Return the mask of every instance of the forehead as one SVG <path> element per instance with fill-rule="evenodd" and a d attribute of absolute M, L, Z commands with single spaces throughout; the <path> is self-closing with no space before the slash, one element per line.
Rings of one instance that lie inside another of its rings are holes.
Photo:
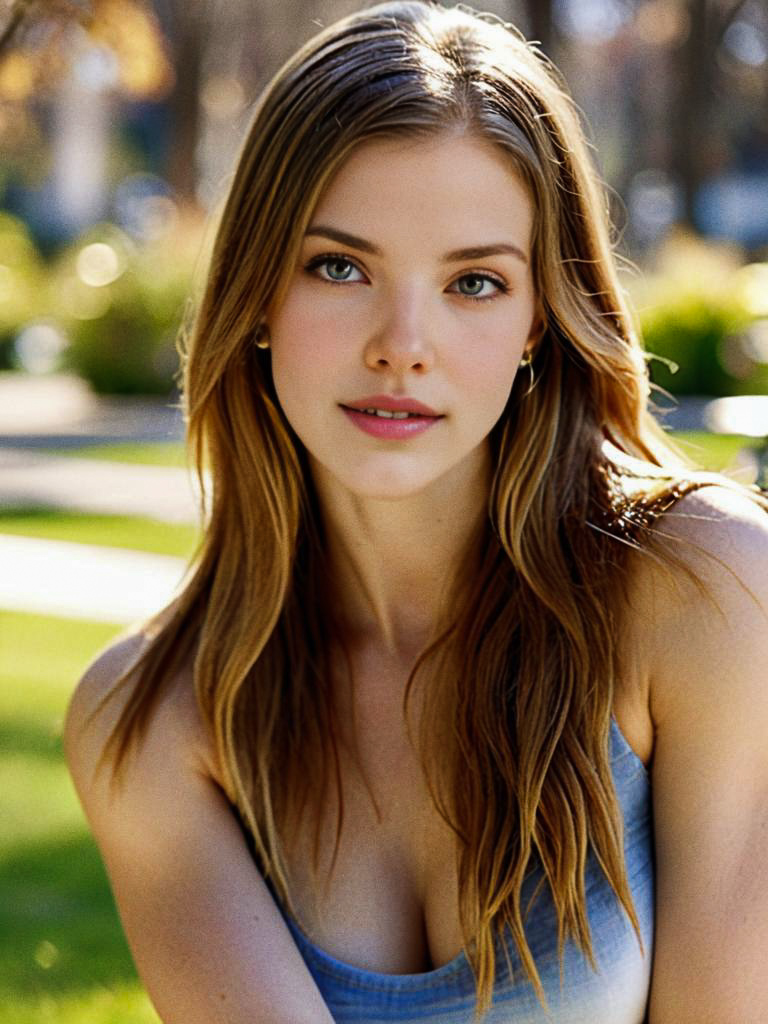
<path fill-rule="evenodd" d="M 534 210 L 527 189 L 509 157 L 493 144 L 464 135 L 448 135 L 424 139 L 369 140 L 359 145 L 340 168 L 319 199 L 309 224 L 331 225 L 383 245 L 388 241 L 438 245 L 449 248 L 492 241 L 510 241 L 529 253 Z"/>

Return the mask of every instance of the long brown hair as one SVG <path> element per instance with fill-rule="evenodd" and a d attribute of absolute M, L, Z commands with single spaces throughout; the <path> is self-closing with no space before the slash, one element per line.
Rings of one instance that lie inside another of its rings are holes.
<path fill-rule="evenodd" d="M 288 911 L 293 912 L 283 842 L 307 806 L 319 817 L 335 785 L 339 847 L 343 808 L 329 646 L 336 635 L 319 510 L 304 452 L 276 400 L 268 354 L 254 344 L 261 322 L 280 302 L 316 201 L 352 149 L 368 139 L 461 131 L 499 146 L 529 189 L 535 213 L 531 263 L 546 328 L 533 356 L 533 388 L 521 373 L 490 439 L 495 468 L 487 516 L 434 641 L 422 655 L 409 679 L 405 701 L 418 681 L 432 710 L 417 742 L 435 803 L 456 834 L 461 927 L 477 983 L 477 1013 L 490 1007 L 495 970 L 493 934 L 509 926 L 529 978 L 544 997 L 524 929 L 520 886 L 533 857 L 539 860 L 554 897 L 561 950 L 569 935 L 592 957 L 583 877 L 590 848 L 637 930 L 623 857 L 622 820 L 610 773 L 610 733 L 629 550 L 640 545 L 667 566 L 676 561 L 650 529 L 654 515 L 697 479 L 647 412 L 649 388 L 644 358 L 617 278 L 603 192 L 592 168 L 577 113 L 554 67 L 513 30 L 489 19 L 423 2 L 392 2 L 352 15 L 313 38 L 273 79 L 256 110 L 219 227 L 207 282 L 184 352 L 184 389 L 189 439 L 199 472 L 210 468 L 209 507 L 202 547 L 178 601 L 145 627 L 150 641 L 131 675 L 134 686 L 106 748 L 116 776 L 129 748 L 142 737 L 153 709 L 174 672 L 191 662 L 198 705 L 213 737 L 225 792 L 252 834 L 260 867 Z"/>

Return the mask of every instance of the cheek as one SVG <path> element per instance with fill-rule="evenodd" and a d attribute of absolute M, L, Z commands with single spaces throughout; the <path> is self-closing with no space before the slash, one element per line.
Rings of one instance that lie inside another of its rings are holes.
<path fill-rule="evenodd" d="M 270 324 L 272 374 L 279 397 L 284 403 L 293 393 L 311 390 L 313 381 L 318 380 L 326 369 L 330 371 L 332 364 L 332 351 L 335 333 L 332 321 L 312 313 L 306 303 L 291 303 L 284 306 Z"/>
<path fill-rule="evenodd" d="M 360 332 L 360 321 L 371 315 L 368 311 L 362 313 L 348 302 L 341 311 L 338 302 L 330 301 L 321 289 L 298 286 L 289 296 L 277 314 L 271 318 L 270 325 L 274 361 L 286 365 L 300 356 L 307 366 L 314 365 L 321 370 L 328 360 L 335 360 Z"/>
<path fill-rule="evenodd" d="M 505 404 L 517 373 L 525 344 L 525 338 L 518 339 L 508 331 L 483 333 L 473 339 L 473 343 L 458 354 L 456 361 L 456 376 L 462 391 L 499 409 Z"/>

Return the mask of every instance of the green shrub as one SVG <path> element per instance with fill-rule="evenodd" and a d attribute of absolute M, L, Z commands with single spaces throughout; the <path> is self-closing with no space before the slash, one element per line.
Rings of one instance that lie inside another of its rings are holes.
<path fill-rule="evenodd" d="M 39 315 L 41 302 L 44 302 L 45 283 L 43 268 L 40 256 L 25 226 L 21 221 L 7 213 L 0 211 L 0 369 L 14 368 L 13 346 L 17 333 L 26 323 Z"/>
<path fill-rule="evenodd" d="M 57 263 L 54 288 L 56 315 L 65 325 L 70 344 L 67 354 L 68 365 L 90 383 L 96 392 L 119 394 L 167 394 L 172 390 L 179 367 L 175 343 L 191 289 L 193 272 L 200 248 L 200 233 L 193 225 L 179 228 L 157 241 L 139 247 L 113 225 L 105 224 L 95 227 L 68 248 Z"/>
<path fill-rule="evenodd" d="M 746 284 L 753 267 L 742 267 L 738 255 L 728 248 L 678 236 L 669 242 L 660 256 L 657 269 L 631 289 L 638 312 L 639 326 L 649 357 L 651 381 L 676 395 L 725 395 L 768 392 L 768 352 L 758 338 L 763 336 L 758 318 L 768 313 L 757 307 Z M 677 367 L 674 373 L 669 362 Z"/>

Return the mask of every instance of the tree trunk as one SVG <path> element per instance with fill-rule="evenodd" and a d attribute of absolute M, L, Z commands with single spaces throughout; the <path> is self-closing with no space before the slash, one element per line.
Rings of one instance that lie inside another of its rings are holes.
<path fill-rule="evenodd" d="M 27 11 L 27 4 L 18 2 L 12 6 L 5 24 L 0 27 L 0 56 L 11 48 L 14 38 L 24 22 Z"/>
<path fill-rule="evenodd" d="M 553 0 L 524 0 L 528 26 L 528 38 L 539 41 L 544 52 L 551 57 L 554 43 L 553 10 Z"/>
<path fill-rule="evenodd" d="M 707 174 L 705 157 L 711 147 L 711 110 L 716 98 L 717 52 L 727 29 L 746 5 L 745 0 L 737 0 L 724 4 L 715 0 L 687 0 L 689 33 L 679 55 L 681 71 L 675 108 L 676 119 L 673 137 L 673 168 L 681 188 L 683 204 L 683 220 L 688 225 L 695 226 L 695 198 Z"/>
<path fill-rule="evenodd" d="M 176 83 L 170 99 L 171 136 L 167 172 L 167 178 L 178 199 L 187 204 L 197 205 L 198 162 L 197 155 L 201 126 L 200 95 L 202 87 L 202 67 L 206 41 L 206 30 L 209 8 L 208 0 L 173 0 L 170 4 L 172 19 L 170 42 L 173 52 L 173 62 L 176 72 Z"/>
<path fill-rule="evenodd" d="M 716 43 L 713 37 L 711 13 L 708 0 L 688 0 L 689 32 L 679 55 L 680 74 L 676 107 L 677 112 L 673 146 L 673 167 L 682 192 L 682 219 L 687 225 L 694 226 L 695 199 L 703 177 L 702 155 L 706 150 L 708 139 L 708 113 L 713 97 L 713 71 Z"/>

